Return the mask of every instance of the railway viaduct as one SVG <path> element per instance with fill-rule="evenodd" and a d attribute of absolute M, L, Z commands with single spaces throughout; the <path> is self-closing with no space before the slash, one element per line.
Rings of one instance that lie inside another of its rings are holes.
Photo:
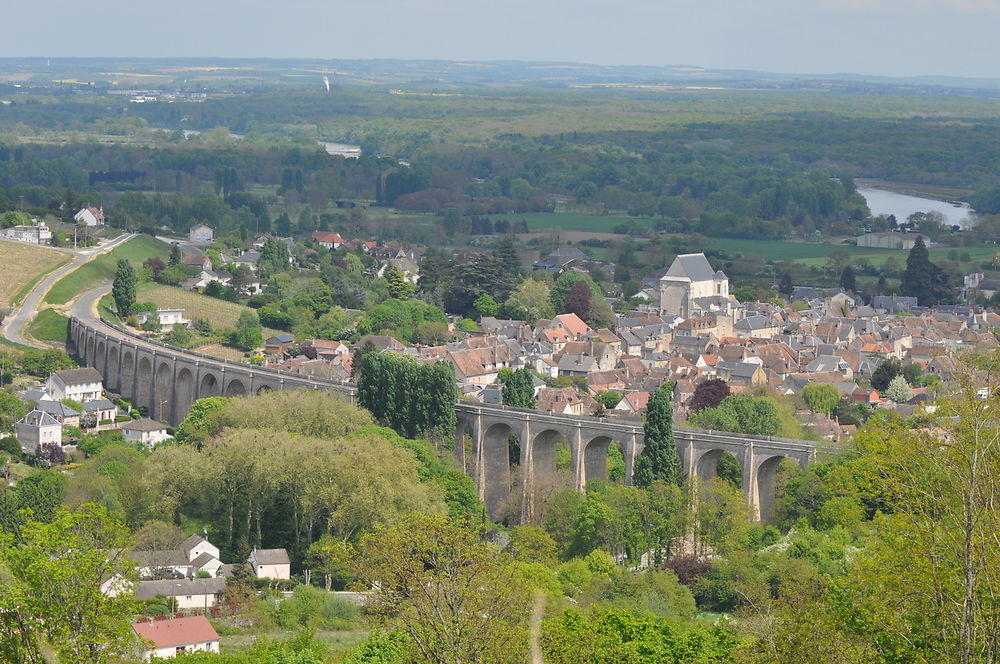
<path fill-rule="evenodd" d="M 582 491 L 590 479 L 607 479 L 608 446 L 617 445 L 625 461 L 625 482 L 631 481 L 635 460 L 643 448 L 643 427 L 638 421 L 556 414 L 460 401 L 456 403 L 456 453 L 460 464 L 475 480 L 479 493 L 493 516 L 512 512 L 533 513 L 536 497 L 560 477 L 556 469 L 557 445 L 568 446 L 573 487 Z M 69 346 L 90 366 L 94 367 L 104 376 L 106 389 L 123 395 L 155 419 L 179 424 L 197 399 L 215 396 L 230 397 L 296 389 L 320 389 L 335 392 L 354 402 L 355 386 L 229 361 L 175 348 L 132 334 L 99 318 L 70 318 Z M 760 517 L 768 520 L 773 508 L 775 475 L 782 459 L 790 458 L 802 467 L 815 458 L 816 442 L 675 427 L 674 433 L 684 472 L 708 480 L 715 475 L 717 464 L 724 453 L 731 453 L 741 465 L 743 492 Z M 511 496 L 513 475 L 518 475 L 519 494 Z"/>

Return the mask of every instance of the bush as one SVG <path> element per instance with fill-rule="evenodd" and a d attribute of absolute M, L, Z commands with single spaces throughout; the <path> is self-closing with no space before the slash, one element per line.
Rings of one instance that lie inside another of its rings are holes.
<path fill-rule="evenodd" d="M 277 623 L 283 627 L 291 629 L 300 627 L 334 629 L 351 629 L 360 617 L 358 608 L 346 600 L 312 586 L 300 585 L 294 589 L 292 596 L 280 602 L 274 610 L 274 617 Z"/>

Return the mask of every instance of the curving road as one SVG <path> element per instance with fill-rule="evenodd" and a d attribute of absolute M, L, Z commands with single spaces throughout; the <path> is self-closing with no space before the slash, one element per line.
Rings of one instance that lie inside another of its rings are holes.
<path fill-rule="evenodd" d="M 27 341 L 23 335 L 23 331 L 33 318 L 42 299 L 51 287 L 61 278 L 105 251 L 111 250 L 135 236 L 127 233 L 122 235 L 99 247 L 91 249 L 71 252 L 77 256 L 71 262 L 48 275 L 29 293 L 19 307 L 5 318 L 2 329 L 3 336 L 10 341 L 19 344 L 39 348 L 45 347 Z"/>

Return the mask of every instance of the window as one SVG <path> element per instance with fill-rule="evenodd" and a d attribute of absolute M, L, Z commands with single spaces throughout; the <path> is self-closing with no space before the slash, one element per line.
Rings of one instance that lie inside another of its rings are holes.
<path fill-rule="evenodd" d="M 193 596 L 189 595 L 185 597 L 187 601 L 191 601 Z"/>

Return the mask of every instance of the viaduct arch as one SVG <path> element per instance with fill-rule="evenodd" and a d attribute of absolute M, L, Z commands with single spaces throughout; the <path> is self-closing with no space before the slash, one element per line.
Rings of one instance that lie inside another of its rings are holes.
<path fill-rule="evenodd" d="M 614 444 L 621 450 L 625 465 L 624 482 L 631 483 L 635 460 L 643 448 L 643 432 L 640 422 L 558 414 L 460 401 L 456 403 L 456 455 L 461 466 L 475 481 L 481 498 L 494 517 L 513 502 L 519 502 L 522 516 L 534 514 L 537 492 L 556 475 L 557 444 L 565 440 L 571 455 L 570 485 L 581 492 L 589 481 L 607 479 L 607 449 Z M 229 361 L 179 349 L 133 335 L 102 320 L 72 317 L 70 321 L 70 347 L 105 376 L 108 388 L 120 393 L 154 417 L 177 425 L 197 399 L 215 396 L 233 396 L 294 389 L 321 389 L 337 393 L 354 403 L 355 386 Z M 816 457 L 816 442 L 675 427 L 674 433 L 684 473 L 710 480 L 723 453 L 731 453 L 741 465 L 743 493 L 762 519 L 769 519 L 773 509 L 775 476 L 781 460 L 787 457 L 803 467 Z M 511 439 L 515 436 L 519 446 L 520 495 L 512 496 Z"/>

